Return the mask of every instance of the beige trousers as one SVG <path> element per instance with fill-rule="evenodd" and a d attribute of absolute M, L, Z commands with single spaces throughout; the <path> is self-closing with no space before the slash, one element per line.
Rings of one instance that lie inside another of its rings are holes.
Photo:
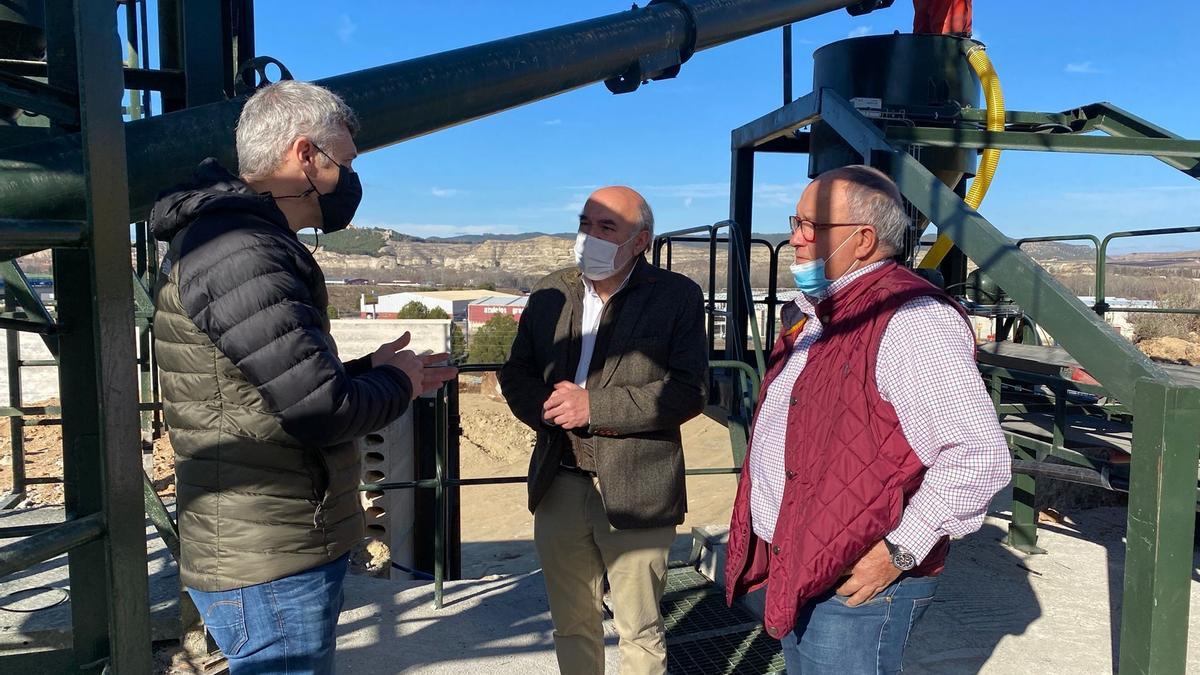
<path fill-rule="evenodd" d="M 620 670 L 624 675 L 665 674 L 667 661 L 664 626 L 659 605 L 665 586 L 668 550 L 675 537 L 675 527 L 616 530 L 608 522 L 596 479 L 560 471 L 535 511 L 534 538 L 544 576 L 554 628 L 555 647 L 560 671 L 565 675 L 604 674 L 602 582 L 607 570 L 615 627 L 619 636 Z"/>

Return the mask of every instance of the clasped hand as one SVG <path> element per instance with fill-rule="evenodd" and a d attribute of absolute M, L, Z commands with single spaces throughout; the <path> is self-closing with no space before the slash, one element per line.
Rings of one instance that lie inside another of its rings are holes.
<path fill-rule="evenodd" d="M 564 429 L 586 428 L 590 423 L 590 402 L 587 390 L 570 381 L 561 381 L 554 385 L 554 390 L 543 405 L 543 419 Z"/>

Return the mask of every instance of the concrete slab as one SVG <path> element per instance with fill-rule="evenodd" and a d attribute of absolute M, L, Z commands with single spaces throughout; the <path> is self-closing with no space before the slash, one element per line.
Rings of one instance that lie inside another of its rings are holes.
<path fill-rule="evenodd" d="M 447 582 L 444 608 L 433 609 L 433 584 L 390 581 L 357 576 L 347 577 L 344 609 L 339 620 L 337 665 L 339 672 L 437 674 L 486 673 L 557 674 L 558 669 L 553 646 L 552 629 L 541 571 L 531 573 Z M 618 673 L 616 635 L 606 623 L 606 673 Z"/>

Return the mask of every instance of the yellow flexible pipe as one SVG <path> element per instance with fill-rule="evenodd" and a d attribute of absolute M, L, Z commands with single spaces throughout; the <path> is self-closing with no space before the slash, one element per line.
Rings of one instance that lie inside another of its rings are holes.
<path fill-rule="evenodd" d="M 1005 112 L 1003 95 L 999 79 L 983 45 L 976 43 L 967 52 L 968 61 L 978 76 L 983 87 L 987 109 L 987 118 L 986 127 L 988 131 L 1003 131 L 1005 127 Z M 1000 153 L 999 149 L 985 149 L 979 164 L 978 170 L 965 199 L 966 203 L 974 209 L 978 209 L 988 191 L 999 161 Z M 945 235 L 940 235 L 934 244 L 919 264 L 919 268 L 936 268 L 953 247 L 953 241 Z"/>

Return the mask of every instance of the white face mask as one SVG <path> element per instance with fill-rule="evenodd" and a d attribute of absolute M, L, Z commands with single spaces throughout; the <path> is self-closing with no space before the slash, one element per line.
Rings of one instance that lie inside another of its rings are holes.
<path fill-rule="evenodd" d="M 618 269 L 616 262 L 616 256 L 619 249 L 637 237 L 637 232 L 623 243 L 619 244 L 578 232 L 574 248 L 574 252 L 576 263 L 583 275 L 590 280 L 597 281 L 606 279 L 614 275 Z"/>

